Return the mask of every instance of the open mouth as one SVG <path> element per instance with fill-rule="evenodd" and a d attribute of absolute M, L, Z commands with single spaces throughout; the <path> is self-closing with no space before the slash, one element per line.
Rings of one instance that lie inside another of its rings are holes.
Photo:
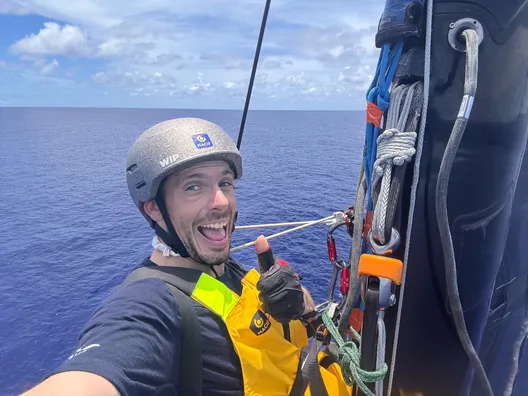
<path fill-rule="evenodd" d="M 226 240 L 227 232 L 227 222 L 223 222 L 211 223 L 198 226 L 198 231 L 207 239 L 212 242 L 217 243 L 221 243 Z"/>

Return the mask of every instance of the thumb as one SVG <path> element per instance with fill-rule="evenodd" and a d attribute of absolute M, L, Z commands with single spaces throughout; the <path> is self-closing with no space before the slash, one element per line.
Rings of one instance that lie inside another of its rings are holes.
<path fill-rule="evenodd" d="M 256 247 L 256 251 L 259 268 L 261 273 L 268 271 L 274 264 L 281 266 L 289 267 L 289 264 L 285 261 L 281 259 L 275 259 L 273 252 L 267 239 L 264 235 L 260 235 L 255 241 Z M 300 280 L 304 279 L 295 272 L 295 276 Z"/>
<path fill-rule="evenodd" d="M 268 271 L 275 263 L 274 256 L 268 241 L 264 235 L 260 235 L 256 240 L 256 247 L 255 251 L 256 251 L 259 268 L 261 273 Z"/>

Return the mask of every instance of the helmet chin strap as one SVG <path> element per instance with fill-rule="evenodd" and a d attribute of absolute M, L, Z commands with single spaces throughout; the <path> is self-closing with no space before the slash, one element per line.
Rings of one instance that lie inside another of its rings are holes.
<path fill-rule="evenodd" d="M 166 231 L 156 223 L 154 228 L 156 233 L 163 242 L 167 245 L 178 255 L 182 257 L 186 258 L 190 257 L 189 253 L 178 236 L 171 221 L 163 198 L 158 195 L 155 199 L 169 232 Z"/>

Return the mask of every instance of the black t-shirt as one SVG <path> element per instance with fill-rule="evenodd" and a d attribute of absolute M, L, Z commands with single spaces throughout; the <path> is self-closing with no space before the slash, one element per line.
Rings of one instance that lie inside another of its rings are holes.
<path fill-rule="evenodd" d="M 75 352 L 52 374 L 74 370 L 85 371 L 97 374 L 105 378 L 115 386 L 122 396 L 148 395 L 165 396 L 179 395 L 181 339 L 181 317 L 173 295 L 163 280 L 150 278 L 136 281 L 112 293 L 95 312 L 80 334 Z M 236 396 L 243 395 L 243 384 L 240 363 L 229 337 L 227 330 L 221 319 L 192 299 L 195 306 L 203 340 L 204 350 L 202 355 L 203 371 L 203 395 Z M 226 265 L 224 274 L 218 279 L 236 293 L 241 294 L 241 274 Z M 155 265 L 148 258 L 141 265 Z"/>

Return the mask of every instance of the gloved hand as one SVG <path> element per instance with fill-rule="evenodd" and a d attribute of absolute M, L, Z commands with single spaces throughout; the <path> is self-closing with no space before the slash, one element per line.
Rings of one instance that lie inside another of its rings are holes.
<path fill-rule="evenodd" d="M 300 319 L 305 309 L 304 294 L 299 278 L 294 272 L 291 267 L 281 260 L 276 260 L 274 265 L 268 270 L 261 274 L 260 278 L 256 286 L 260 293 L 259 297 L 262 302 L 264 310 L 279 322 L 286 323 L 292 320 L 296 320 Z"/>

